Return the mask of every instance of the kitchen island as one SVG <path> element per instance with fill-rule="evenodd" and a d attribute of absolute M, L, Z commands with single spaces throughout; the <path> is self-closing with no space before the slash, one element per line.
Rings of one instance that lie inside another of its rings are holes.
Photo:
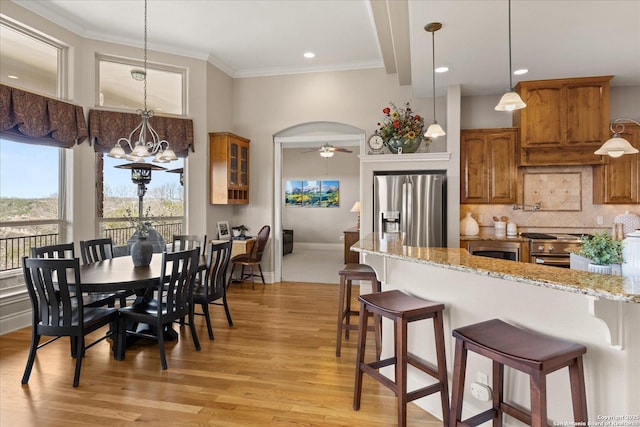
<path fill-rule="evenodd" d="M 640 302 L 640 279 L 624 278 L 475 256 L 460 248 L 422 248 L 405 246 L 397 234 L 384 237 L 371 233 L 351 248 L 363 254 L 364 262 L 375 268 L 384 290 L 398 289 L 419 297 L 445 303 L 445 331 L 449 374 L 451 379 L 454 345 L 451 331 L 456 328 L 494 318 L 498 318 L 520 327 L 581 343 L 588 347 L 584 358 L 588 409 L 590 421 L 603 421 L 600 417 L 634 415 L 640 414 Z M 550 422 L 572 421 L 568 373 L 566 369 L 548 375 L 548 411 Z M 464 412 L 464 418 L 490 407 L 489 403 L 477 400 L 468 392 L 470 382 L 475 381 L 477 373 L 491 374 L 491 362 L 473 353 L 468 359 Z M 428 343 L 434 342 L 430 322 L 419 322 L 409 333 L 409 350 L 428 361 L 435 362 L 435 355 Z M 529 408 L 529 381 L 525 375 L 507 368 L 505 372 L 505 388 L 513 402 Z M 415 402 L 434 415 L 442 417 L 437 398 L 426 397 Z M 383 357 L 392 353 L 393 348 L 391 324 L 384 322 Z M 419 373 L 409 370 L 409 388 L 413 389 L 430 380 Z M 640 426 L 640 420 L 635 419 L 633 426 Z M 508 425 L 516 422 L 507 417 Z"/>

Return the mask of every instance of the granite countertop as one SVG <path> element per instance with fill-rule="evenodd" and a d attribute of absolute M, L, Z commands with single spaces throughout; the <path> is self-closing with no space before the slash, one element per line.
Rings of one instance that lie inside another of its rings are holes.
<path fill-rule="evenodd" d="M 626 277 L 598 274 L 581 271 L 524 263 L 471 255 L 465 249 L 455 248 L 430 248 L 405 246 L 401 240 L 395 239 L 380 239 L 378 233 L 372 233 L 353 245 L 352 249 L 358 252 L 378 255 L 460 271 L 484 275 L 568 292 L 577 293 L 612 300 L 636 303 L 640 303 L 640 277 Z"/>

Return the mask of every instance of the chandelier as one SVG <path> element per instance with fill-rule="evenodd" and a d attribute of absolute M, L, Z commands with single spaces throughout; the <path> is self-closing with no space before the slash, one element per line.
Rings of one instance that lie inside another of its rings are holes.
<path fill-rule="evenodd" d="M 166 163 L 177 159 L 175 152 L 169 148 L 169 141 L 160 138 L 157 132 L 151 125 L 149 121 L 155 111 L 147 109 L 147 5 L 147 0 L 144 1 L 144 70 L 140 70 L 136 69 L 131 71 L 133 80 L 143 80 L 144 90 L 144 109 L 136 111 L 141 117 L 141 123 L 133 129 L 127 138 L 123 137 L 119 139 L 108 155 L 109 157 L 128 160 L 138 162 L 145 162 L 144 158 L 155 155 L 152 161 L 158 163 Z M 123 144 L 129 147 L 130 154 L 126 154 Z"/>

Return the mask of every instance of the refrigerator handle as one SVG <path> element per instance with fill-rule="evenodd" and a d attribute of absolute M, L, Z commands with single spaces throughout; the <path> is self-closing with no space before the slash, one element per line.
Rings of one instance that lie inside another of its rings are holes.
<path fill-rule="evenodd" d="M 403 196 L 402 198 L 403 202 L 401 218 L 401 230 L 405 236 L 409 236 L 412 218 L 411 217 L 412 207 L 412 203 L 413 183 L 408 179 L 403 185 Z"/>

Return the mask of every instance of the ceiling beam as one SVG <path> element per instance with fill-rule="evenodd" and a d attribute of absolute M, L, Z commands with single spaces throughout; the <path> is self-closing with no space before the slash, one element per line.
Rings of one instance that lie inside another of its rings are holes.
<path fill-rule="evenodd" d="M 377 35 L 385 69 L 388 74 L 397 73 L 398 79 L 400 85 L 412 85 L 411 72 L 410 38 L 409 19 L 408 0 L 370 0 Z"/>

